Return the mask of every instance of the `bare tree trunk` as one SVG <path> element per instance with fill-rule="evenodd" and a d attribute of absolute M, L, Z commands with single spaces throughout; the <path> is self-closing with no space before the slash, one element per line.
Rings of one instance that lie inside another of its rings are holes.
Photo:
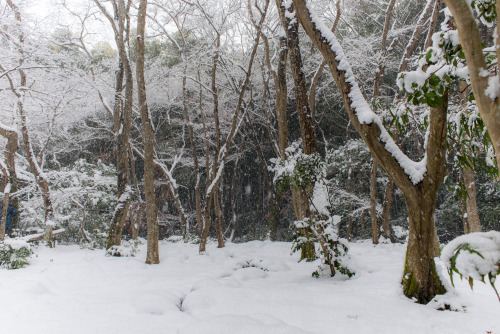
<path fill-rule="evenodd" d="M 386 12 L 384 27 L 382 36 L 381 53 L 379 61 L 378 69 L 375 74 L 374 85 L 374 93 L 373 91 L 374 100 L 378 100 L 384 74 L 385 70 L 385 58 L 387 55 L 387 47 L 386 47 L 390 21 L 395 3 L 395 0 L 390 0 Z"/>
<path fill-rule="evenodd" d="M 0 224 L 0 241 L 3 241 L 5 237 L 6 229 L 6 221 L 9 202 L 9 194 L 10 196 L 9 189 L 10 191 L 9 174 L 7 168 L 4 164 L 4 163 L 0 161 L 0 168 L 3 176 L 4 184 L 2 185 L 2 189 L 0 189 L 4 196 L 3 197 L 3 203 L 2 216 Z"/>
<path fill-rule="evenodd" d="M 210 225 L 210 208 L 208 204 L 212 199 L 214 191 L 219 185 L 231 145 L 233 139 L 239 128 L 238 125 L 240 112 L 243 105 L 243 100 L 251 77 L 253 64 L 258 48 L 261 35 L 261 30 L 267 13 L 269 2 L 270 1 L 266 0 L 264 10 L 260 9 L 261 16 L 259 21 L 256 25 L 256 38 L 251 53 L 246 73 L 245 80 L 239 93 L 238 101 L 235 112 L 232 119 L 231 129 L 223 148 L 222 147 L 220 156 L 215 159 L 219 159 L 218 168 L 210 184 L 207 183 L 205 202 L 206 203 L 204 213 L 205 223 L 203 232 L 201 236 L 199 252 L 201 253 L 205 252 Z M 250 4 L 250 0 L 248 3 L 249 11 L 251 11 Z"/>
<path fill-rule="evenodd" d="M 222 227 L 220 206 L 219 189 L 215 189 L 213 198 L 214 200 L 215 220 L 215 226 L 216 234 L 218 242 L 218 248 L 222 248 L 225 246 L 224 235 L 223 237 Z"/>
<path fill-rule="evenodd" d="M 9 81 L 11 90 L 17 97 L 17 110 L 21 119 L 21 130 L 23 137 L 24 146 L 29 164 L 38 186 L 42 193 L 42 197 L 44 202 L 45 216 L 45 223 L 46 227 L 44 239 L 51 248 L 52 246 L 52 231 L 54 223 L 53 220 L 53 209 L 49 185 L 45 175 L 41 169 L 36 159 L 36 157 L 32 149 L 29 131 L 27 125 L 27 117 L 23 103 L 25 92 L 15 88 L 12 80 L 8 74 L 6 75 Z M 24 62 L 24 52 L 23 48 L 24 42 L 24 36 L 21 32 L 19 36 L 19 48 L 20 58 L 19 63 L 21 66 Z M 16 22 L 21 23 L 21 15 L 19 9 L 11 0 L 7 0 L 7 3 L 15 13 Z M 21 87 L 27 87 L 27 78 L 24 70 L 18 69 Z M 16 144 L 11 143 L 12 147 L 9 150 L 11 154 L 13 148 L 18 146 Z M 9 164 L 13 163 L 13 156 L 7 159 Z"/>
<path fill-rule="evenodd" d="M 9 177 L 5 181 L 5 183 L 10 185 L 9 194 L 13 194 L 17 193 L 18 187 L 18 183 L 15 165 L 15 155 L 17 151 L 18 147 L 18 132 L 5 126 L 0 126 L 0 135 L 7 139 L 7 144 L 4 150 L 5 162 L 7 172 Z M 14 196 L 9 199 L 13 206 L 16 211 L 19 212 L 19 200 L 17 196 Z M 18 223 L 19 215 L 12 218 L 12 229 L 16 229 L 18 227 Z M 1 65 L 0 68 L 1 71 Z"/>
<path fill-rule="evenodd" d="M 384 238 L 389 239 L 393 242 L 395 241 L 392 231 L 391 216 L 392 205 L 394 201 L 394 188 L 395 184 L 390 178 L 387 183 L 385 193 L 383 205 L 382 216 L 382 234 Z"/>
<path fill-rule="evenodd" d="M 348 173 L 347 188 L 347 192 L 349 196 L 348 203 L 348 224 L 346 233 L 346 237 L 348 241 L 351 241 L 351 238 L 353 226 L 353 220 L 352 213 L 353 209 L 352 200 L 352 176 L 351 157 L 349 152 L 348 159 L 349 159 L 348 164 Z"/>
<path fill-rule="evenodd" d="M 297 111 L 301 133 L 302 142 L 304 154 L 312 154 L 316 152 L 317 146 L 313 120 L 308 98 L 308 92 L 304 73 L 299 41 L 299 30 L 298 21 L 292 19 L 294 15 L 294 9 L 292 4 L 288 3 L 286 9 L 280 0 L 276 0 L 282 26 L 287 36 L 287 41 L 290 67 L 294 81 L 294 92 Z M 306 217 L 310 216 L 309 200 L 306 190 L 296 190 L 292 189 L 293 202 L 297 220 L 301 220 Z M 301 248 L 301 259 L 305 259 L 311 261 L 315 259 L 315 248 L 313 243 L 308 243 Z M 307 233 L 307 231 L 301 231 L 301 233 Z"/>
<path fill-rule="evenodd" d="M 370 212 L 372 231 L 372 243 L 377 245 L 379 239 L 380 231 L 378 223 L 378 217 L 376 205 L 377 180 L 377 175 L 378 163 L 374 158 L 372 165 L 370 183 Z"/>
<path fill-rule="evenodd" d="M 136 203 L 133 207 L 131 206 L 129 215 L 130 219 L 132 234 L 132 239 L 137 241 L 139 231 L 140 223 L 140 218 L 142 211 L 142 200 L 136 174 L 135 167 L 135 162 L 132 147 L 129 142 L 129 153 L 131 168 L 130 167 L 132 181 L 133 183 L 136 200 Z"/>
<path fill-rule="evenodd" d="M 464 226 L 464 233 L 466 234 L 474 232 L 482 232 L 480 220 L 477 208 L 476 197 L 476 184 L 474 176 L 474 172 L 471 168 L 465 167 L 462 171 L 462 175 L 463 179 L 467 192 L 467 198 L 464 199 L 466 204 L 466 223 Z"/>
<path fill-rule="evenodd" d="M 431 19 L 431 23 L 428 30 L 426 39 L 424 47 L 424 51 L 425 50 L 432 45 L 432 35 L 434 34 L 437 23 L 437 20 L 441 5 L 442 1 L 443 0 L 432 0 L 434 1 L 434 5 Z"/>
<path fill-rule="evenodd" d="M 360 219 L 361 231 L 361 239 L 364 240 L 365 236 L 365 210 L 362 210 Z"/>
<path fill-rule="evenodd" d="M 490 136 L 495 152 L 498 166 L 500 166 L 500 100 L 497 96 L 493 101 L 486 93 L 489 86 L 489 76 L 484 76 L 482 72 L 487 68 L 485 57 L 483 52 L 481 35 L 468 1 L 464 0 L 444 0 L 454 17 L 458 32 L 460 43 L 463 49 L 470 74 L 470 82 L 478 109 Z M 500 39 L 497 37 L 495 46 L 498 60 L 500 58 Z M 497 14 L 500 14 L 500 0 L 496 4 Z M 500 25 L 497 24 L 496 35 L 500 32 Z"/>
<path fill-rule="evenodd" d="M 114 38 L 118 49 L 119 59 L 119 67 L 116 73 L 115 102 L 113 110 L 114 129 L 116 141 L 117 194 L 118 202 L 112 217 L 108 234 L 107 248 L 121 244 L 121 234 L 126 221 L 131 202 L 130 172 L 129 165 L 129 141 L 133 101 L 133 76 L 131 66 L 127 52 L 127 44 L 129 36 L 130 26 L 129 9 L 130 11 L 131 1 L 126 4 L 124 0 L 113 0 L 111 4 L 113 9 L 113 14 L 112 16 L 99 0 L 93 0 L 102 13 L 110 23 L 114 33 Z M 125 90 L 125 96 L 123 100 L 122 95 L 123 87 Z M 125 85 L 122 84 L 125 78 Z"/>
<path fill-rule="evenodd" d="M 145 47 L 144 43 L 147 5 L 147 0 L 141 0 L 139 8 L 137 26 L 137 44 L 136 65 L 139 106 L 143 128 L 144 158 L 144 183 L 146 202 L 147 238 L 147 254 L 146 263 L 151 264 L 157 264 L 160 262 L 158 245 L 159 229 L 157 214 L 154 179 L 154 154 L 155 134 L 149 114 L 147 102 L 146 85 L 144 75 L 144 51 Z"/>
<path fill-rule="evenodd" d="M 326 66 L 326 62 L 324 60 L 312 78 L 310 87 L 309 92 L 309 106 L 311 110 L 312 119 L 315 120 L 316 93 L 317 85 L 319 82 L 320 77 L 324 70 Z M 336 6 L 336 15 L 334 23 L 331 29 L 332 33 L 336 32 L 335 31 L 341 16 L 340 1 L 337 1 Z"/>

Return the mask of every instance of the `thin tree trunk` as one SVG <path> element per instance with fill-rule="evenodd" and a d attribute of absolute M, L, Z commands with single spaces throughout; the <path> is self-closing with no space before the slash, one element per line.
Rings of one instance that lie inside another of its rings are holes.
<path fill-rule="evenodd" d="M 299 28 L 297 20 L 293 20 L 294 12 L 293 4 L 289 3 L 286 4 L 279 0 L 276 0 L 282 26 L 287 36 L 288 53 L 289 57 L 290 67 L 294 81 L 294 91 L 296 106 L 301 132 L 302 143 L 304 154 L 310 155 L 316 152 L 317 146 L 312 115 L 308 99 L 308 95 L 299 42 Z M 295 212 L 297 220 L 301 220 L 306 217 L 310 217 L 309 199 L 307 194 L 307 190 L 292 190 L 292 194 Z M 303 246 L 301 250 L 301 259 L 305 259 L 310 262 L 315 259 L 315 245 L 311 242 Z M 308 232 L 304 230 L 300 232 L 304 234 Z M 310 193 L 314 186 L 311 186 Z"/>
<path fill-rule="evenodd" d="M 353 220 L 352 213 L 353 209 L 352 200 L 352 170 L 350 153 L 349 152 L 348 161 L 348 173 L 347 188 L 347 192 L 349 197 L 348 202 L 348 224 L 346 233 L 346 237 L 349 242 L 351 239 L 352 232 L 353 226 Z"/>
<path fill-rule="evenodd" d="M 385 70 L 385 59 L 387 55 L 387 47 L 386 47 L 390 21 L 395 3 L 395 0 L 390 0 L 386 12 L 384 27 L 382 38 L 381 53 L 379 61 L 378 69 L 375 74 L 374 85 L 374 93 L 373 91 L 374 100 L 378 100 L 384 74 Z"/>
<path fill-rule="evenodd" d="M 113 110 L 114 129 L 116 141 L 117 194 L 118 202 L 112 217 L 108 234 L 107 248 L 121 244 L 121 234 L 126 221 L 131 202 L 130 172 L 129 167 L 129 154 L 128 154 L 133 102 L 133 76 L 131 66 L 127 52 L 127 45 L 130 27 L 130 22 L 129 13 L 131 2 L 125 4 L 125 0 L 118 0 L 112 1 L 113 14 L 112 16 L 99 0 L 94 0 L 94 2 L 102 13 L 110 23 L 114 33 L 114 38 L 118 49 L 119 59 L 119 67 L 116 73 L 115 102 Z M 125 89 L 125 99 L 122 98 L 123 88 Z M 125 85 L 122 84 L 125 78 Z"/>
<path fill-rule="evenodd" d="M 372 165 L 370 183 L 370 212 L 372 231 L 372 244 L 378 244 L 379 234 L 380 236 L 380 230 L 378 224 L 378 218 L 376 204 L 377 180 L 377 175 L 378 163 L 374 158 Z"/>
<path fill-rule="evenodd" d="M 17 151 L 18 147 L 18 132 L 5 126 L 0 126 L 0 135 L 7 139 L 7 144 L 4 150 L 5 162 L 6 167 L 9 177 L 5 182 L 10 184 L 9 194 L 16 194 L 18 189 L 18 183 L 15 165 L 15 155 Z M 10 201 L 17 212 L 19 212 L 19 201 L 18 196 L 10 197 Z M 19 215 L 12 218 L 12 230 L 18 228 L 18 223 Z"/>
<path fill-rule="evenodd" d="M 2 216 L 0 224 L 0 241 L 3 241 L 5 239 L 6 227 L 6 221 L 9 202 L 10 188 L 8 168 L 5 166 L 3 162 L 0 162 L 0 167 L 3 177 L 4 182 L 5 182 L 0 190 L 3 194 L 3 203 Z"/>
<path fill-rule="evenodd" d="M 146 217 L 148 230 L 147 233 L 147 254 L 146 263 L 151 264 L 159 264 L 159 251 L 158 246 L 159 228 L 157 214 L 154 179 L 154 154 L 155 134 L 149 114 L 147 102 L 146 85 L 144 75 L 144 57 L 145 47 L 144 43 L 147 5 L 147 0 L 140 0 L 137 25 L 137 43 L 136 66 L 139 106 L 143 128 L 144 158 L 144 183 L 146 202 Z"/>
<path fill-rule="evenodd" d="M 45 216 L 45 223 L 46 227 L 44 239 L 51 248 L 52 246 L 52 231 L 54 223 L 53 220 L 53 209 L 48 182 L 36 159 L 36 157 L 32 149 L 29 131 L 27 125 L 27 117 L 23 103 L 25 92 L 16 89 L 9 75 L 5 74 L 9 80 L 11 91 L 17 96 L 17 110 L 21 119 L 21 130 L 23 137 L 23 142 L 30 168 L 35 177 L 38 186 L 42 193 L 42 197 L 44 202 Z M 19 49 L 20 57 L 19 61 L 20 67 L 24 62 L 24 50 L 22 49 L 24 45 L 24 36 L 21 32 L 19 36 Z M 15 17 L 19 24 L 21 24 L 21 15 L 19 9 L 11 0 L 7 0 L 7 3 L 15 13 Z M 21 87 L 27 87 L 27 78 L 24 70 L 18 69 Z M 13 160 L 12 156 L 7 160 Z M 16 144 L 10 143 L 14 146 L 18 146 Z M 13 147 L 8 151 L 12 151 Z M 13 162 L 14 161 L 10 161 L 9 164 Z"/>
<path fill-rule="evenodd" d="M 474 175 L 474 171 L 470 168 L 466 167 L 462 169 L 462 175 L 464 183 L 466 187 L 467 193 L 467 198 L 465 198 L 466 208 L 466 223 L 464 226 L 464 233 L 466 234 L 474 232 L 482 232 L 480 220 L 477 208 L 476 197 L 476 184 Z"/>
<path fill-rule="evenodd" d="M 212 199 L 215 188 L 219 186 L 222 174 L 225 167 L 229 151 L 231 147 L 232 140 L 239 129 L 239 116 L 243 105 L 243 101 L 248 85 L 249 85 L 252 72 L 253 64 L 258 48 L 261 35 L 261 31 L 268 9 L 269 1 L 267 0 L 264 9 L 260 10 L 261 14 L 261 17 L 257 25 L 256 38 L 251 53 L 246 73 L 245 80 L 239 93 L 238 101 L 235 112 L 232 119 L 231 129 L 220 155 L 215 159 L 219 159 L 218 168 L 210 184 L 207 183 L 205 202 L 206 203 L 204 213 L 205 223 L 203 232 L 201 236 L 199 252 L 204 254 L 206 247 L 210 225 L 209 215 L 210 213 L 210 208 L 208 204 Z M 250 0 L 248 3 L 249 10 L 251 11 Z"/>
<path fill-rule="evenodd" d="M 384 238 L 389 239 L 393 242 L 395 241 L 392 231 L 391 217 L 391 213 L 392 207 L 394 200 L 394 187 L 395 185 L 393 180 L 389 178 L 386 187 L 383 205 L 382 216 L 382 234 Z"/>
<path fill-rule="evenodd" d="M 365 210 L 362 210 L 360 219 L 361 231 L 361 240 L 364 240 L 365 236 Z"/>
<path fill-rule="evenodd" d="M 132 239 L 137 241 L 138 236 L 140 221 L 141 212 L 142 204 L 142 200 L 139 187 L 135 169 L 135 162 L 132 147 L 129 143 L 129 153 L 131 168 L 130 167 L 132 181 L 134 186 L 134 190 L 136 198 L 136 202 L 135 209 L 133 208 L 130 209 L 130 214 L 129 214 L 131 226 L 132 234 Z"/>
<path fill-rule="evenodd" d="M 444 0 L 454 17 L 458 32 L 459 40 L 464 52 L 470 75 L 470 82 L 478 109 L 490 136 L 496 155 L 497 164 L 500 166 L 500 100 L 497 96 L 493 101 L 487 93 L 490 84 L 488 75 L 484 76 L 483 72 L 487 67 L 485 57 L 483 52 L 481 35 L 475 18 L 470 7 L 470 2 L 463 0 Z M 497 38 L 495 47 L 498 60 L 500 58 L 500 38 Z M 500 1 L 496 1 L 496 8 L 497 14 L 500 14 Z M 498 23 L 494 34 L 499 35 L 500 30 L 500 26 Z"/>
<path fill-rule="evenodd" d="M 219 188 L 215 189 L 213 199 L 214 199 L 215 221 L 215 226 L 216 234 L 218 242 L 218 248 L 223 248 L 225 245 L 224 238 L 222 230 L 221 213 L 219 193 Z"/>

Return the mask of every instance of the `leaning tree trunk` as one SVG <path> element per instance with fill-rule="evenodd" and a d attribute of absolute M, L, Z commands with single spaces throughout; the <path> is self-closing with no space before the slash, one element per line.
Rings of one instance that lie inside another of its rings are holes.
<path fill-rule="evenodd" d="M 500 98 L 497 96 L 493 101 L 487 92 L 490 85 L 490 76 L 482 73 L 487 68 L 485 56 L 483 52 L 481 35 L 476 20 L 470 7 L 470 2 L 465 0 L 444 0 L 453 15 L 457 27 L 459 40 L 464 52 L 470 75 L 470 83 L 478 109 L 490 136 L 496 155 L 497 165 L 500 166 Z M 496 51 L 497 59 L 500 59 L 500 38 L 496 38 L 496 43 L 495 47 Z M 500 1 L 496 1 L 496 12 L 500 15 Z M 500 25 L 498 23 L 494 33 L 498 36 L 500 30 Z M 498 89 L 495 90 L 498 96 Z"/>
<path fill-rule="evenodd" d="M 144 43 L 147 5 L 147 0 L 141 0 L 139 8 L 137 26 L 137 46 L 136 64 L 138 92 L 138 99 L 143 129 L 144 157 L 144 183 L 146 202 L 147 238 L 147 254 L 146 263 L 151 264 L 156 264 L 160 263 L 159 256 L 158 240 L 159 234 L 159 228 L 157 214 L 154 179 L 154 154 L 155 134 L 149 114 L 147 102 L 146 87 L 144 72 L 144 59 L 145 47 Z"/>
<path fill-rule="evenodd" d="M 444 179 L 445 169 L 446 139 L 447 91 L 443 97 L 443 104 L 430 109 L 429 118 L 429 127 L 426 151 L 427 156 L 425 174 L 416 168 L 409 167 L 414 164 L 399 150 L 387 131 L 383 126 L 382 121 L 373 111 L 363 96 L 347 59 L 343 53 L 342 48 L 333 34 L 329 32 L 325 25 L 307 5 L 305 0 L 293 0 L 299 20 L 314 44 L 322 54 L 328 65 L 341 94 L 345 108 L 353 125 L 370 150 L 374 158 L 395 182 L 405 196 L 409 213 L 410 233 L 402 283 L 405 295 L 410 298 L 414 298 L 420 303 L 427 303 L 437 294 L 446 292 L 437 274 L 434 259 L 435 224 L 433 217 L 436 205 L 436 195 Z M 407 169 L 403 169 L 402 165 L 406 165 Z"/>

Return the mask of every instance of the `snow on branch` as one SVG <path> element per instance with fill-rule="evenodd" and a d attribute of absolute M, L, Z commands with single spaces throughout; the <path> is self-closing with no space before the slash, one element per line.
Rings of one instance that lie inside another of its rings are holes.
<path fill-rule="evenodd" d="M 335 60 L 339 63 L 337 70 L 344 72 L 345 81 L 349 86 L 349 94 L 350 106 L 354 111 L 357 118 L 360 124 L 375 124 L 380 130 L 380 141 L 384 143 L 385 148 L 394 158 L 410 179 L 413 184 L 417 184 L 422 181 L 427 171 L 426 164 L 427 160 L 425 155 L 421 161 L 417 162 L 412 160 L 403 152 L 399 148 L 385 128 L 379 116 L 375 114 L 364 97 L 358 85 L 350 64 L 340 44 L 333 33 L 322 21 L 314 11 L 310 3 L 306 3 L 307 10 L 312 22 L 315 26 L 316 30 L 321 34 L 322 40 L 327 42 L 331 50 L 335 56 Z"/>

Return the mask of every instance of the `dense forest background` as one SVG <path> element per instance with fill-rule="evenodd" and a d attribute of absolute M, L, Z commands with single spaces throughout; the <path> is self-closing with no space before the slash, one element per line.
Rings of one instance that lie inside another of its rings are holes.
<path fill-rule="evenodd" d="M 262 1 L 149 1 L 144 48 L 144 70 L 150 119 L 154 133 L 154 180 L 160 239 L 181 235 L 187 240 L 199 239 L 202 229 L 197 214 L 204 210 L 215 224 L 207 233 L 215 239 L 219 230 L 225 239 L 238 242 L 259 239 L 292 240 L 295 215 L 291 188 L 278 187 L 274 181 L 274 167 L 280 155 L 279 138 L 283 132 L 276 110 L 278 91 L 286 88 L 286 137 L 291 147 L 303 147 L 295 81 L 290 66 L 284 70 L 286 87 L 276 87 L 285 32 L 275 3 L 266 7 Z M 112 222 L 123 193 L 130 195 L 123 235 L 128 238 L 147 235 L 144 176 L 144 119 L 135 96 L 138 86 L 133 84 L 134 99 L 126 95 L 127 76 L 136 77 L 138 47 L 135 4 L 110 1 L 61 2 L 53 6 L 54 12 L 42 18 L 32 11 L 28 2 L 13 4 L 9 1 L 1 3 L 0 110 L 2 117 L 2 188 L 9 183 L 10 199 L 20 213 L 14 220 L 13 236 L 45 231 L 47 225 L 67 230 L 58 238 L 65 243 L 81 243 L 105 248 Z M 425 54 L 426 42 L 445 20 L 444 5 L 439 1 L 414 0 L 402 1 L 362 0 L 338 1 L 317 0 L 314 6 L 334 32 L 349 60 L 362 92 L 407 155 L 418 161 L 422 156 L 427 121 L 425 106 L 409 107 L 404 114 L 394 102 L 402 94 L 397 82 L 402 60 L 407 62 L 407 71 L 417 68 L 421 53 Z M 350 240 L 373 238 L 374 218 L 379 232 L 384 222 L 393 226 L 380 239 L 404 242 L 409 227 L 407 209 L 403 195 L 381 168 L 373 168 L 372 156 L 348 118 L 338 89 L 320 54 L 302 29 L 297 29 L 302 65 L 317 150 L 326 167 L 326 183 L 334 214 L 341 216 L 340 235 Z M 453 136 L 454 127 L 461 124 L 461 102 L 458 96 L 450 98 L 449 134 L 445 182 L 438 192 L 435 219 L 440 242 L 446 242 L 464 233 L 469 210 L 476 210 L 483 231 L 500 230 L 500 192 L 493 150 L 484 139 L 470 136 L 467 148 Z M 129 137 L 125 148 L 126 186 L 121 190 L 117 189 L 118 142 L 127 130 Z M 404 54 L 420 28 L 412 55 Z M 486 38 L 492 34 L 492 27 L 483 25 L 481 32 Z M 8 161 L 13 153 L 15 162 L 15 181 Z M 47 216 L 47 194 L 50 194 L 53 213 Z M 130 98 L 130 116 L 116 108 L 126 109 Z M 387 27 L 388 3 L 393 5 Z M 472 195 L 476 209 L 468 207 Z M 128 65 L 124 64 L 121 52 L 127 55 Z M 106 15 L 116 24 L 112 30 Z M 11 150 L 14 141 L 19 143 L 17 150 Z M 470 170 L 475 193 L 471 193 Z M 121 39 L 121 45 L 115 45 L 113 38 Z M 47 189 L 40 182 L 42 177 L 47 183 Z"/>

